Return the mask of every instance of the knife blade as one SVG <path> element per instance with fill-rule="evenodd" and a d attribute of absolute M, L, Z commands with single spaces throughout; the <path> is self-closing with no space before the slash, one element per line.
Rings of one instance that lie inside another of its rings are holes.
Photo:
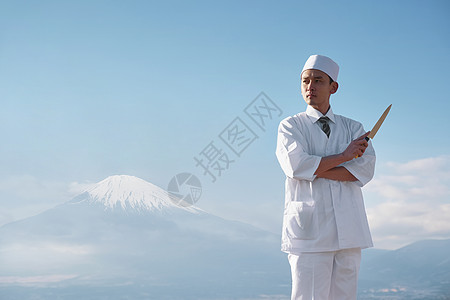
<path fill-rule="evenodd" d="M 369 139 L 373 139 L 384 121 L 390 110 L 392 106 L 392 104 L 387 107 L 387 108 L 381 116 L 377 122 L 372 129 L 367 137 L 365 137 L 366 141 L 369 141 Z"/>

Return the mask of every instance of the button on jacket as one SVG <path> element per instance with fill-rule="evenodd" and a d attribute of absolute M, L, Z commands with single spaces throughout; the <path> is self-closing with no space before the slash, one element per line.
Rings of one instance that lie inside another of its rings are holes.
<path fill-rule="evenodd" d="M 375 163 L 375 153 L 370 141 L 364 155 L 339 165 L 344 167 L 359 180 L 352 182 L 337 181 L 321 178 L 317 178 L 314 174 L 319 165 L 322 157 L 342 153 L 352 141 L 365 133 L 364 129 L 361 123 L 339 115 L 335 115 L 330 108 L 325 116 L 330 119 L 329 124 L 331 133 L 329 137 L 324 133 L 318 119 L 324 115 L 309 105 L 306 111 L 285 119 L 279 124 L 276 154 L 282 169 L 286 176 L 285 187 L 285 205 L 282 232 L 282 251 L 289 253 L 334 251 L 342 249 L 355 248 L 365 248 L 373 246 L 366 215 L 361 188 L 373 178 Z"/>

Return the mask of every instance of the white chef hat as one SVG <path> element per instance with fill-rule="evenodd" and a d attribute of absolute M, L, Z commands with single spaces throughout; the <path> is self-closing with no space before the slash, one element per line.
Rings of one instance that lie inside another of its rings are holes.
<path fill-rule="evenodd" d="M 332 81 L 337 81 L 339 71 L 339 67 L 333 60 L 328 57 L 320 55 L 311 55 L 306 62 L 302 70 L 302 74 L 305 70 L 312 69 L 314 69 L 319 70 L 324 72 L 328 75 L 334 80 Z"/>

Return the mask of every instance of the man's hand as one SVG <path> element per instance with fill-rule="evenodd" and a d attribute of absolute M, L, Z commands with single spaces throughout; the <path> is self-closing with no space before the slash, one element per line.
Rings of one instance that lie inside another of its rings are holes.
<path fill-rule="evenodd" d="M 322 158 L 317 169 L 314 174 L 320 177 L 328 178 L 326 174 L 323 173 L 334 168 L 343 163 L 351 160 L 359 156 L 362 156 L 368 146 L 368 142 L 364 139 L 371 132 L 369 131 L 360 137 L 352 141 L 348 146 L 342 153 L 325 157 Z M 352 181 L 347 178 L 342 181 Z"/>
<path fill-rule="evenodd" d="M 363 155 L 365 151 L 368 146 L 368 143 L 365 138 L 369 135 L 370 131 L 356 139 L 351 142 L 346 149 L 342 154 L 345 160 L 345 161 L 349 161 L 357 157 L 359 157 Z"/>

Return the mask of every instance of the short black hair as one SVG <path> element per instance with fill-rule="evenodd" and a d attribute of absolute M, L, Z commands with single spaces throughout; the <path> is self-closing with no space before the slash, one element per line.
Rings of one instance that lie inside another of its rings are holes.
<path fill-rule="evenodd" d="M 330 85 L 331 84 L 335 81 L 328 75 L 328 74 L 327 75 L 329 78 Z"/>

